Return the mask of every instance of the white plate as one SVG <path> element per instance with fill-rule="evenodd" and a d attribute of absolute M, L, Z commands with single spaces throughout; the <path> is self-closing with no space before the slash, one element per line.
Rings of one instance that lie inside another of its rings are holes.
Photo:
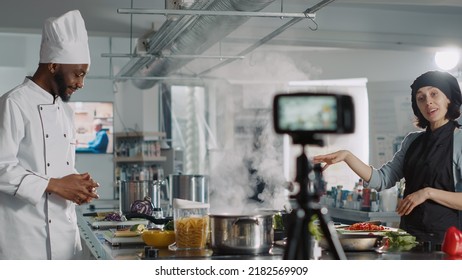
<path fill-rule="evenodd" d="M 398 230 L 400 229 L 396 228 L 385 227 L 385 229 L 383 230 L 372 231 L 358 230 L 348 230 L 344 228 L 337 228 L 337 232 L 344 235 L 347 234 L 369 235 L 382 235 L 387 232 L 399 231 Z"/>

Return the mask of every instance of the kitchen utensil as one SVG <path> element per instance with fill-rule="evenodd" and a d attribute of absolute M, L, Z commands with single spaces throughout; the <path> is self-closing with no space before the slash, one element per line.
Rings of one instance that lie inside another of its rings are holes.
<path fill-rule="evenodd" d="M 126 215 L 125 213 L 125 218 L 129 220 L 132 219 L 145 219 L 152 223 L 159 225 L 161 225 L 165 224 L 173 219 L 172 217 L 158 218 L 157 218 L 153 216 L 141 213 L 127 213 Z"/>
<path fill-rule="evenodd" d="M 211 246 L 214 253 L 221 254 L 267 254 L 272 247 L 274 238 L 273 221 L 273 214 L 230 215 L 225 214 L 219 215 L 215 214 L 210 216 L 211 236 Z"/>

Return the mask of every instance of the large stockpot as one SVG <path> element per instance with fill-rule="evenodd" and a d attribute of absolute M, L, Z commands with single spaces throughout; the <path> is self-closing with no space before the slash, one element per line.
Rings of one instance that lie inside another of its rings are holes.
<path fill-rule="evenodd" d="M 178 175 L 170 174 L 169 179 L 170 205 L 173 205 L 173 199 L 177 198 L 181 199 L 188 200 L 205 203 L 209 203 L 209 190 L 208 183 L 209 179 L 208 176 L 202 175 L 190 175 L 176 174 Z"/>
<path fill-rule="evenodd" d="M 147 197 L 149 197 L 151 201 L 154 208 L 160 208 L 160 196 L 159 185 L 158 181 L 154 180 L 143 180 L 139 181 L 118 181 L 120 194 L 119 199 L 121 213 L 131 213 L 131 207 L 132 203 L 138 200 L 143 200 Z"/>
<path fill-rule="evenodd" d="M 272 246 L 274 237 L 273 222 L 273 215 L 269 214 L 241 215 L 220 215 L 212 214 L 208 216 L 210 220 L 211 244 L 212 251 L 217 254 L 244 254 L 251 255 L 268 253 Z"/>

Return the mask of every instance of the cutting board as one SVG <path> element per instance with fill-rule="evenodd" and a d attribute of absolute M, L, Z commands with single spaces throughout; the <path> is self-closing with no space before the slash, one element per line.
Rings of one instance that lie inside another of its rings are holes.
<path fill-rule="evenodd" d="M 91 226 L 94 228 L 114 228 L 126 226 L 131 226 L 139 224 L 142 224 L 146 226 L 148 225 L 149 221 L 145 219 L 134 219 L 126 221 L 104 221 L 95 219 L 91 222 Z"/>
<path fill-rule="evenodd" d="M 137 236 L 116 236 L 114 231 L 108 230 L 104 230 L 103 235 L 105 240 L 113 245 L 126 244 L 144 244 L 141 234 Z"/>

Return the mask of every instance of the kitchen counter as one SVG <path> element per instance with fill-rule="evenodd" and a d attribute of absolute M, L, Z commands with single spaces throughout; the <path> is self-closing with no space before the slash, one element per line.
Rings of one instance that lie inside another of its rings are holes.
<path fill-rule="evenodd" d="M 347 260 L 442 260 L 449 259 L 445 253 L 440 251 L 428 252 L 411 251 L 407 252 L 395 252 L 381 253 L 377 253 L 373 251 L 366 252 L 346 252 Z M 322 259 L 331 260 L 333 255 L 329 252 L 323 252 Z"/>
<path fill-rule="evenodd" d="M 137 260 L 144 259 L 145 243 L 133 243 L 112 244 L 107 241 L 103 235 L 108 231 L 92 227 L 92 217 L 84 216 L 83 213 L 110 211 L 118 208 L 104 207 L 100 207 L 101 203 L 100 201 L 94 209 L 90 209 L 88 205 L 84 205 L 77 208 L 78 225 L 81 233 L 82 244 L 84 248 L 84 256 L 88 259 L 113 260 Z M 158 259 L 244 259 L 265 260 L 278 259 L 282 259 L 283 253 L 283 248 L 275 246 L 269 253 L 257 255 L 214 255 L 212 250 L 208 249 L 204 250 L 178 251 L 173 251 L 166 248 L 158 250 Z M 111 205 L 111 202 L 104 203 Z"/>
<path fill-rule="evenodd" d="M 85 255 L 87 259 L 115 260 L 140 260 L 144 259 L 145 244 L 121 244 L 114 246 L 105 240 L 103 230 L 93 228 L 91 225 L 91 217 L 84 216 L 81 214 L 91 212 L 88 206 L 81 206 L 77 208 L 78 223 L 81 233 L 82 242 L 84 249 Z M 274 245 L 269 254 L 251 255 L 215 255 L 212 250 L 173 251 L 166 248 L 159 250 L 157 259 L 172 260 L 172 259 L 183 260 L 190 259 L 199 260 L 221 260 L 225 259 L 242 260 L 283 260 L 284 247 L 279 245 Z M 346 252 L 346 256 L 348 260 L 439 260 L 448 259 L 447 255 L 440 251 L 434 251 L 430 252 L 417 249 L 413 251 L 403 252 L 392 252 L 378 253 L 374 251 L 360 252 Z M 321 259 L 331 260 L 332 256 L 331 251 L 323 250 Z M 374 214 L 380 212 L 370 212 Z"/>

